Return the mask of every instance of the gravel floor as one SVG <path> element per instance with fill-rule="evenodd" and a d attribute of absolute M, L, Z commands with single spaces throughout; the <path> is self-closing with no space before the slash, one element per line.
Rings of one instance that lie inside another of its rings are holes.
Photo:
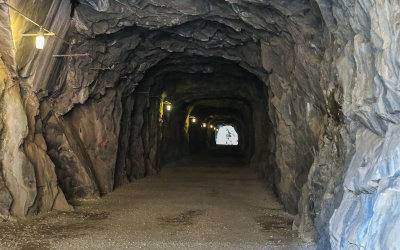
<path fill-rule="evenodd" d="M 240 167 L 240 161 L 222 161 L 217 159 L 189 158 L 165 167 L 160 175 L 145 178 L 124 186 L 99 200 L 75 202 L 74 212 L 60 213 L 54 212 L 15 222 L 0 223 L 0 249 L 315 249 L 315 245 L 301 242 L 291 228 L 293 218 L 284 211 L 282 206 L 271 192 L 267 190 L 251 169 Z"/>

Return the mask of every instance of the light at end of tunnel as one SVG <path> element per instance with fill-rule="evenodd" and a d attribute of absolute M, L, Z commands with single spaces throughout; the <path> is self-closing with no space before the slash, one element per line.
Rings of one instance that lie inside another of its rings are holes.
<path fill-rule="evenodd" d="M 226 126 L 219 126 L 219 129 L 217 130 L 216 137 L 216 144 L 219 145 L 238 145 L 238 138 L 239 138 L 238 134 L 233 126 L 229 125 L 224 125 Z"/>
<path fill-rule="evenodd" d="M 167 111 L 171 111 L 172 107 L 169 103 L 167 106 L 166 104 L 166 109 Z"/>
<path fill-rule="evenodd" d="M 39 49 L 44 49 L 44 45 L 45 39 L 43 35 L 40 35 L 36 36 L 36 48 Z"/>

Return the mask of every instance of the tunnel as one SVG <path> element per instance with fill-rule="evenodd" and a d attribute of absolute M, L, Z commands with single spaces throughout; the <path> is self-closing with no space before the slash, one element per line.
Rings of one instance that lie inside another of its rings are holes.
<path fill-rule="evenodd" d="M 258 134 L 268 130 L 268 118 L 264 110 L 268 108 L 265 99 L 268 93 L 258 78 L 235 63 L 216 57 L 209 58 L 178 55 L 174 56 L 163 61 L 148 72 L 149 78 L 145 76 L 142 84 L 135 92 L 138 98 L 147 99 L 150 103 L 147 115 L 161 118 L 153 125 L 149 124 L 150 128 L 158 125 L 161 137 L 159 151 L 161 164 L 178 159 L 185 155 L 211 151 L 216 147 L 215 135 L 218 124 L 230 123 L 236 126 L 242 134 L 241 145 L 238 152 L 231 152 L 240 155 L 249 160 L 253 154 L 255 147 L 255 128 Z M 262 137 L 256 140 L 259 145 L 258 150 L 262 151 L 267 144 Z M 165 109 L 170 104 L 171 110 Z M 257 114 L 260 119 L 254 119 Z M 170 147 L 171 143 L 177 146 Z M 203 124 L 209 129 L 204 129 Z"/>
<path fill-rule="evenodd" d="M 397 249 L 399 245 L 400 217 L 399 137 L 400 123 L 399 2 L 372 0 L 169 0 L 0 0 L 0 249 L 138 249 Z"/>

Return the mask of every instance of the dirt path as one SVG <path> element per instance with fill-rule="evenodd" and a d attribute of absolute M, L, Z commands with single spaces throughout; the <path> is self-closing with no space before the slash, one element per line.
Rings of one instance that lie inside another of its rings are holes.
<path fill-rule="evenodd" d="M 62 213 L 52 213 L 16 223 L 0 223 L 0 249 L 6 249 L 314 249 L 313 245 L 302 243 L 291 229 L 292 218 L 286 214 L 272 193 L 265 189 L 251 169 L 237 167 L 238 163 L 228 163 L 201 161 L 192 158 L 167 166 L 159 176 L 154 176 L 140 180 L 122 187 L 99 200 L 82 202 L 76 205 L 74 212 Z"/>

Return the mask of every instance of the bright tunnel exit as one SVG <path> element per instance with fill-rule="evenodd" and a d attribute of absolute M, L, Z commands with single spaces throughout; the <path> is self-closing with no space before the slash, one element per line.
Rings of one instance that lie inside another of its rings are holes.
<path fill-rule="evenodd" d="M 233 126 L 229 125 L 220 125 L 218 129 L 218 131 L 216 135 L 216 144 L 219 145 L 238 145 L 238 134 Z"/>

